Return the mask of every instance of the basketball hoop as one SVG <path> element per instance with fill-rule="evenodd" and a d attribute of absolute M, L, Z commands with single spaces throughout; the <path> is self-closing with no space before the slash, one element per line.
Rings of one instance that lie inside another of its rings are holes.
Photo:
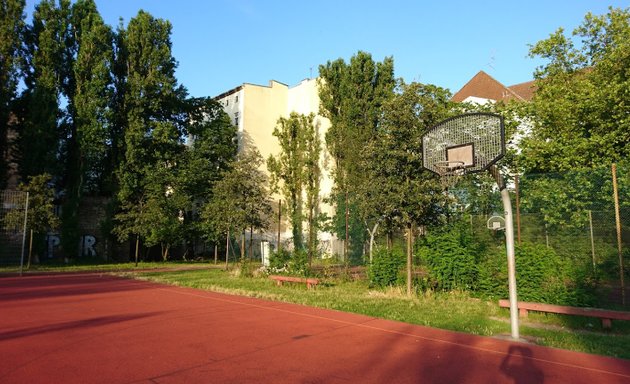
<path fill-rule="evenodd" d="M 465 174 L 466 170 L 466 164 L 464 161 L 454 160 L 447 160 L 443 161 L 434 162 L 434 166 L 440 178 L 443 189 L 447 189 L 457 184 L 461 177 Z"/>
<path fill-rule="evenodd" d="M 518 309 L 517 301 L 513 223 L 512 210 L 509 193 L 495 164 L 506 154 L 504 118 L 499 115 L 487 113 L 469 113 L 447 119 L 428 129 L 422 137 L 423 166 L 430 171 L 440 176 L 445 189 L 456 184 L 463 174 L 480 172 L 488 170 L 494 175 L 501 194 L 504 211 L 504 216 L 500 219 L 494 218 L 488 222 L 489 228 L 496 230 L 505 229 L 510 309 L 511 337 L 515 340 L 519 340 Z"/>

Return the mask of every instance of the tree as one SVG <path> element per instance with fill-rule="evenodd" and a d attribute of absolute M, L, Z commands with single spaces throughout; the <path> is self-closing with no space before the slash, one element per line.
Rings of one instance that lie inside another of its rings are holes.
<path fill-rule="evenodd" d="M 289 216 L 292 228 L 294 250 L 299 251 L 304 247 L 302 224 L 304 220 L 304 211 L 306 211 L 309 231 L 307 244 L 309 264 L 316 252 L 317 220 L 317 210 L 319 206 L 319 196 L 321 173 L 319 162 L 321 150 L 321 145 L 315 122 L 315 116 L 311 114 L 307 116 L 291 112 L 289 118 L 280 118 L 277 125 L 274 129 L 273 135 L 278 138 L 281 151 L 276 157 L 270 156 L 266 163 L 271 175 L 272 190 L 276 191 L 280 188 L 289 210 Z"/>
<path fill-rule="evenodd" d="M 7 168 L 6 160 L 9 143 L 7 141 L 8 126 L 13 118 L 15 105 L 13 105 L 15 101 L 19 79 L 19 70 L 23 58 L 22 43 L 24 37 L 25 21 L 24 9 L 25 5 L 25 0 L 2 0 L 0 3 L 0 189 L 4 188 L 6 184 Z"/>
<path fill-rule="evenodd" d="M 630 9 L 610 9 L 606 15 L 598 16 L 587 14 L 582 25 L 573 32 L 574 37 L 582 39 L 578 45 L 560 28 L 548 38 L 537 43 L 530 50 L 530 56 L 543 58 L 549 61 L 535 72 L 537 90 L 531 104 L 525 107 L 525 114 L 533 123 L 532 133 L 522 141 L 522 155 L 519 160 L 527 172 L 539 172 L 562 171 L 577 168 L 588 168 L 617 161 L 630 156 L 630 121 L 627 117 L 630 103 L 630 96 L 627 91 L 630 87 L 630 73 L 626 70 L 630 65 Z"/>
<path fill-rule="evenodd" d="M 237 160 L 232 163 L 230 169 L 224 172 L 221 179 L 216 182 L 213 189 L 212 197 L 204 206 L 202 212 L 203 228 L 208 237 L 215 237 L 217 233 L 226 234 L 226 269 L 228 264 L 230 234 L 241 233 L 248 228 L 262 229 L 266 228 L 272 211 L 267 190 L 265 186 L 267 182 L 266 175 L 259 169 L 263 162 L 261 155 L 255 149 L 239 153 Z M 241 249 L 241 257 L 244 258 L 244 249 Z"/>
<path fill-rule="evenodd" d="M 178 176 L 177 180 L 178 190 L 190 199 L 190 206 L 186 207 L 184 214 L 184 238 L 190 249 L 195 240 L 202 236 L 203 232 L 200 226 L 199 207 L 206 202 L 211 199 L 214 185 L 235 159 L 237 152 L 237 130 L 219 103 L 209 98 L 193 98 L 186 101 L 187 117 L 185 126 L 189 141 L 187 146 L 177 162 Z"/>
<path fill-rule="evenodd" d="M 62 168 L 58 159 L 61 151 L 62 136 L 60 125 L 64 115 L 59 102 L 63 92 L 64 83 L 67 79 L 68 57 L 65 44 L 68 38 L 68 17 L 70 10 L 70 1 L 61 0 L 58 7 L 53 0 L 43 0 L 36 6 L 31 26 L 27 29 L 25 39 L 27 61 L 25 67 L 25 88 L 20 99 L 21 106 L 18 116 L 20 121 L 18 145 L 18 167 L 21 178 L 25 180 L 32 176 L 48 173 L 52 175 L 55 182 Z"/>
<path fill-rule="evenodd" d="M 368 171 L 366 181 L 361 184 L 361 211 L 366 220 L 386 220 L 390 225 L 399 225 L 407 229 L 407 292 L 411 295 L 412 241 L 412 229 L 414 224 L 426 226 L 437 222 L 440 216 L 443 197 L 440 186 L 435 176 L 423 168 L 422 151 L 422 135 L 429 128 L 456 112 L 449 91 L 436 86 L 416 83 L 406 84 L 400 80 L 394 97 L 383 104 L 382 117 L 376 139 L 366 147 L 364 154 L 364 168 Z"/>
<path fill-rule="evenodd" d="M 28 183 L 20 183 L 17 190 L 28 192 L 29 196 L 28 206 L 27 225 L 30 235 L 27 269 L 29 268 L 32 260 L 33 242 L 34 238 L 42 241 L 36 241 L 36 244 L 43 244 L 43 238 L 48 230 L 57 228 L 59 224 L 59 220 L 55 214 L 53 209 L 54 191 L 51 181 L 51 176 L 47 174 L 29 177 Z M 16 210 L 11 212 L 6 219 L 9 223 L 13 223 L 17 224 L 23 221 L 22 211 Z M 38 260 L 38 252 L 36 248 L 36 260 Z"/>
<path fill-rule="evenodd" d="M 78 220 L 80 203 L 85 194 L 100 194 L 111 190 L 111 179 L 107 171 L 107 157 L 112 140 L 109 127 L 111 123 L 112 85 L 111 69 L 113 58 L 113 34 L 110 28 L 104 24 L 93 0 L 80 0 L 73 4 L 69 15 L 70 31 L 67 40 L 70 56 L 66 61 L 70 68 L 64 88 L 68 103 L 64 126 L 66 130 L 63 136 L 64 164 L 62 187 L 66 192 L 62 212 L 62 228 L 61 239 L 68 257 L 76 256 L 74 244 L 78 243 L 80 235 Z"/>
<path fill-rule="evenodd" d="M 305 153 L 305 146 L 304 133 L 312 123 L 313 116 L 306 116 L 292 113 L 289 118 L 280 118 L 272 134 L 278 139 L 281 151 L 275 158 L 272 154 L 267 160 L 267 167 L 271 176 L 271 190 L 277 192 L 280 188 L 280 182 L 283 196 L 287 204 L 292 230 L 294 250 L 299 250 L 303 249 L 303 232 L 302 228 L 303 216 L 303 196 Z"/>
<path fill-rule="evenodd" d="M 124 152 L 117 174 L 120 186 L 117 196 L 120 203 L 120 211 L 116 231 L 121 239 L 125 239 L 132 235 L 136 235 L 136 246 L 141 238 L 147 239 L 149 233 L 141 227 L 148 219 L 153 208 L 149 201 L 155 198 L 158 188 L 148 182 L 157 178 L 152 173 L 168 168 L 174 167 L 183 149 L 182 141 L 185 119 L 185 102 L 186 90 L 178 84 L 175 75 L 176 62 L 171 53 L 171 26 L 169 22 L 155 18 L 141 10 L 136 17 L 131 20 L 119 43 L 119 60 L 125 60 L 126 72 L 118 74 L 118 78 L 127 78 L 121 95 L 116 96 L 123 101 L 116 104 L 125 108 L 117 113 L 125 113 Z M 162 188 L 168 187 L 162 183 Z"/>
<path fill-rule="evenodd" d="M 392 97 L 395 84 L 394 75 L 393 59 L 387 56 L 382 63 L 375 63 L 370 54 L 360 51 L 346 63 L 342 58 L 319 66 L 321 114 L 331 120 L 331 126 L 326 135 L 326 145 L 335 162 L 334 176 L 337 212 L 336 217 L 338 236 L 346 232 L 346 247 L 349 239 L 347 232 L 339 229 L 348 227 L 350 207 L 355 205 L 351 198 L 356 195 L 354 187 L 363 179 L 364 173 L 361 149 L 372 140 L 377 128 L 383 103 Z M 354 239 L 355 248 L 360 252 L 363 242 L 359 239 Z M 342 205 L 346 210 L 339 210 Z M 354 217 L 357 212 L 352 212 Z"/>

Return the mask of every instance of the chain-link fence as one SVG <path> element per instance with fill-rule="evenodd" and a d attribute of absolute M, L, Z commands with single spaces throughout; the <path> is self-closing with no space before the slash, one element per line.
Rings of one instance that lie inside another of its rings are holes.
<path fill-rule="evenodd" d="M 0 266 L 22 266 L 26 236 L 26 230 L 25 226 L 28 209 L 28 193 L 20 191 L 0 191 Z"/>
<path fill-rule="evenodd" d="M 569 171 L 564 173 L 534 174 L 515 177 L 510 184 L 514 214 L 515 244 L 534 244 L 553 249 L 562 259 L 582 268 L 601 287 L 607 287 L 610 303 L 630 302 L 630 292 L 626 295 L 625 286 L 629 285 L 628 274 L 630 259 L 630 165 L 614 165 L 594 169 Z M 503 215 L 494 205 L 494 212 L 473 215 L 470 220 L 472 232 L 478 239 L 502 241 L 502 233 L 493 233 L 486 225 L 486 221 L 494 214 Z M 477 208 L 477 213 L 484 211 Z"/>

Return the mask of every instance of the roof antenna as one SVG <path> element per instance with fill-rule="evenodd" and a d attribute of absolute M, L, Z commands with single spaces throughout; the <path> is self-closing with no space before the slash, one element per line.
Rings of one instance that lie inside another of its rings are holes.
<path fill-rule="evenodd" d="M 490 60 L 486 65 L 493 70 L 496 70 L 494 66 L 495 59 L 495 55 L 496 51 L 493 49 L 490 54 Z"/>

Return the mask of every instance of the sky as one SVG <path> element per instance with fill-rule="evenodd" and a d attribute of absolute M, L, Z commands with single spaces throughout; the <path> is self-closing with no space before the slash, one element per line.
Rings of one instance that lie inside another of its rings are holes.
<path fill-rule="evenodd" d="M 319 65 L 341 58 L 347 62 L 359 51 L 369 52 L 376 62 L 390 56 L 394 57 L 395 77 L 449 88 L 454 94 L 481 69 L 507 86 L 533 80 L 533 71 L 545 61 L 528 57 L 529 47 L 562 27 L 569 34 L 581 23 L 588 12 L 598 15 L 606 14 L 609 7 L 630 8 L 630 0 L 500 0 L 380 0 L 95 0 L 99 11 L 107 24 L 116 27 L 121 17 L 125 25 L 142 9 L 155 17 L 169 20 L 172 25 L 173 54 L 179 64 L 176 76 L 194 97 L 215 96 L 245 83 L 267 85 L 271 79 L 292 86 L 307 78 L 317 77 Z M 27 18 L 31 16 L 37 0 L 27 0 Z"/>

